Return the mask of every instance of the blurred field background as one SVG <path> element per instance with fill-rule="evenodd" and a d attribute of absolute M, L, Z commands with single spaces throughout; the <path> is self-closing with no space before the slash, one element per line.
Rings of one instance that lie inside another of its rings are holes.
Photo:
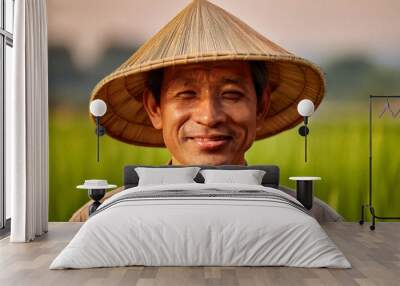
<path fill-rule="evenodd" d="M 79 15 L 87 5 L 94 5 L 94 1 L 80 1 L 50 0 L 48 4 L 49 26 L 50 165 L 50 188 L 49 221 L 67 221 L 73 212 L 88 200 L 86 191 L 74 189 L 86 179 L 97 178 L 107 179 L 111 183 L 121 186 L 123 167 L 128 164 L 164 164 L 170 159 L 166 149 L 137 147 L 125 144 L 105 136 L 101 140 L 101 161 L 96 163 L 96 144 L 95 127 L 88 114 L 89 95 L 96 83 L 127 59 L 143 41 L 164 25 L 166 21 L 184 7 L 187 1 L 175 1 L 163 10 L 166 14 L 148 22 L 150 30 L 144 31 L 143 18 L 132 18 L 119 14 L 108 13 L 108 18 L 97 19 L 107 7 L 104 1 L 98 1 L 86 18 Z M 367 202 L 368 188 L 368 95 L 400 95 L 400 60 L 397 52 L 393 53 L 393 49 L 400 46 L 388 38 L 381 48 L 377 46 L 377 37 L 368 39 L 372 44 L 363 48 L 356 45 L 352 38 L 362 43 L 362 34 L 342 34 L 349 46 L 327 52 L 326 39 L 332 39 L 332 43 L 344 43 L 333 40 L 342 29 L 319 28 L 329 33 L 325 39 L 317 39 L 310 35 L 313 41 L 322 45 L 307 45 L 291 33 L 291 28 L 268 27 L 267 33 L 254 27 L 272 40 L 280 39 L 279 44 L 301 56 L 307 57 L 321 66 L 327 76 L 327 94 L 319 109 L 310 120 L 309 162 L 304 162 L 304 139 L 298 135 L 296 127 L 271 138 L 256 142 L 248 152 L 246 158 L 249 164 L 277 164 L 281 170 L 281 184 L 295 188 L 294 182 L 288 180 L 289 176 L 311 175 L 323 177 L 315 186 L 315 194 L 334 208 L 349 221 L 357 221 L 360 215 L 360 205 Z M 385 100 L 375 101 L 373 133 L 374 147 L 373 178 L 374 196 L 373 201 L 378 215 L 385 216 L 400 215 L 400 151 L 398 147 L 400 140 L 400 115 L 392 119 L 388 113 L 379 119 Z M 268 23 L 268 19 L 255 19 L 253 24 L 245 15 L 257 15 L 255 5 L 262 2 L 250 1 L 253 5 L 242 16 L 238 5 L 222 1 L 212 1 L 245 20 L 251 25 L 258 25 L 263 21 Z M 145 14 L 145 7 L 153 5 L 162 5 L 163 1 L 149 1 L 147 6 L 138 1 L 119 1 L 113 3 L 118 11 L 126 10 L 127 5 L 137 9 L 131 13 Z M 298 26 L 300 33 L 310 29 L 316 33 L 320 32 L 310 18 L 309 26 Z M 129 43 L 117 37 L 118 33 L 123 34 L 123 38 L 137 36 L 137 40 Z M 395 111 L 400 110 L 400 100 L 389 100 Z M 389 17 L 381 11 L 375 9 L 374 13 L 387 22 Z M 353 24 L 363 29 L 356 18 L 350 19 L 342 25 Z M 108 36 L 105 24 L 115 29 L 115 37 Z M 305 8 L 314 1 L 304 1 L 304 13 L 312 13 Z M 330 5 L 348 5 L 341 0 Z M 384 2 L 383 6 L 395 5 L 393 1 Z M 85 31 L 85 38 L 79 36 L 81 30 Z M 134 29 L 140 23 L 140 33 Z M 286 5 L 291 1 L 283 1 L 280 5 Z M 370 28 L 369 32 L 372 36 L 375 30 Z M 282 39 L 294 40 L 286 43 Z M 383 56 L 380 49 L 387 52 Z M 366 15 L 370 12 L 361 10 Z M 393 6 L 387 10 L 395 10 Z"/>

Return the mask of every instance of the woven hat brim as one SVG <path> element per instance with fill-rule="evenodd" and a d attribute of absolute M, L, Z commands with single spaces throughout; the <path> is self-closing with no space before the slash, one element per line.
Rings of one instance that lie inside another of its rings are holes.
<path fill-rule="evenodd" d="M 266 138 L 292 128 L 304 120 L 297 112 L 297 103 L 303 99 L 310 99 L 317 109 L 321 102 L 325 92 L 325 81 L 323 73 L 318 66 L 302 58 L 291 55 L 245 54 L 215 53 L 192 56 L 188 55 L 180 57 L 166 58 L 142 64 L 128 66 L 118 69 L 98 83 L 92 92 L 91 99 L 103 99 L 107 104 L 107 113 L 102 117 L 100 122 L 105 128 L 108 135 L 120 141 L 130 144 L 152 147 L 165 147 L 161 130 L 154 129 L 142 103 L 142 98 L 148 71 L 175 65 L 212 61 L 241 60 L 248 61 L 252 60 L 265 61 L 268 66 L 269 82 L 273 88 L 270 107 L 267 115 L 261 128 L 257 131 L 256 140 Z"/>

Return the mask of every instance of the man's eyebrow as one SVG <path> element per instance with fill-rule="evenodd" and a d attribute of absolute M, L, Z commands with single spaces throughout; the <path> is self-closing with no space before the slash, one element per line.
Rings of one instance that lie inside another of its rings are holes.
<path fill-rule="evenodd" d="M 245 87 L 246 85 L 243 79 L 239 77 L 224 77 L 218 82 L 221 84 L 234 84 L 239 85 Z"/>
<path fill-rule="evenodd" d="M 218 82 L 219 85 L 229 84 L 233 84 L 238 85 L 242 87 L 246 87 L 246 84 L 244 80 L 240 77 L 222 77 Z M 173 85 L 178 83 L 181 84 L 185 86 L 193 84 L 195 84 L 198 82 L 194 79 L 189 77 L 176 77 L 178 78 L 171 79 L 168 84 L 168 86 Z"/>
<path fill-rule="evenodd" d="M 168 85 L 172 85 L 178 83 L 183 84 L 184 86 L 192 84 L 196 82 L 194 79 L 186 77 L 178 77 L 176 78 L 175 78 L 171 80 L 170 81 Z"/>

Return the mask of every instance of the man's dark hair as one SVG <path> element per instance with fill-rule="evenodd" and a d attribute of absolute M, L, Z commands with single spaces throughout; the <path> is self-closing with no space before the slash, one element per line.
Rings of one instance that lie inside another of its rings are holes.
<path fill-rule="evenodd" d="M 261 97 L 262 97 L 263 91 L 267 86 L 268 80 L 268 71 L 266 63 L 263 61 L 249 61 L 250 68 L 255 90 L 258 102 Z M 163 81 L 164 69 L 156 69 L 151 71 L 150 71 L 147 79 L 146 86 L 152 93 L 158 105 L 160 104 L 160 100 L 162 81 Z"/>

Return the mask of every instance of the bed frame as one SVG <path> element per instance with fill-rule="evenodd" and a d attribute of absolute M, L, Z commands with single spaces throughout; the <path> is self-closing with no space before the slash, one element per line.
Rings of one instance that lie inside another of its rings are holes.
<path fill-rule="evenodd" d="M 254 169 L 267 171 L 262 180 L 262 185 L 268 187 L 279 188 L 279 167 L 275 165 L 253 165 L 249 166 L 235 165 L 221 165 L 217 166 L 203 165 L 192 165 L 188 166 L 172 165 L 152 166 L 144 165 L 129 165 L 124 167 L 124 185 L 125 189 L 137 186 L 138 184 L 139 178 L 135 170 L 136 167 L 169 168 L 189 167 L 192 166 L 200 167 L 202 169 L 212 169 L 235 170 L 239 170 Z M 204 179 L 199 171 L 194 180 L 199 183 L 204 183 Z"/>

